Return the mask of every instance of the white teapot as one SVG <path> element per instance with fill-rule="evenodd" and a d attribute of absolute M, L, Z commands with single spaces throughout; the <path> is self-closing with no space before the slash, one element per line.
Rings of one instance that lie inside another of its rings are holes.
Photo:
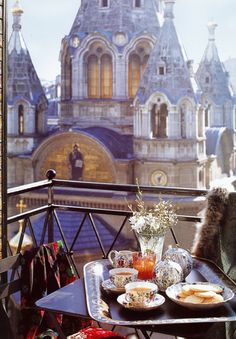
<path fill-rule="evenodd" d="M 120 250 L 122 251 L 111 250 L 109 254 L 108 253 L 108 258 L 113 267 L 117 268 L 120 267 L 133 267 L 133 252 L 128 250 Z"/>
<path fill-rule="evenodd" d="M 191 271 L 193 267 L 193 260 L 191 254 L 186 250 L 182 248 L 177 248 L 173 247 L 175 248 L 170 248 L 166 250 L 162 257 L 162 260 L 170 260 L 175 262 L 179 264 L 183 270 L 184 278 L 186 278 Z"/>

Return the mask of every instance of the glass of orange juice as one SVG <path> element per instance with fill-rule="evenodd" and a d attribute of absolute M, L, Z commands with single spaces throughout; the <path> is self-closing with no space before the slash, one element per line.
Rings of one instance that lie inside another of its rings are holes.
<path fill-rule="evenodd" d="M 152 253 L 148 254 L 143 254 L 140 252 L 134 252 L 133 255 L 133 268 L 137 269 L 139 273 L 138 274 L 138 279 L 147 280 L 149 280 L 153 278 L 155 264 L 156 262 L 156 255 Z"/>

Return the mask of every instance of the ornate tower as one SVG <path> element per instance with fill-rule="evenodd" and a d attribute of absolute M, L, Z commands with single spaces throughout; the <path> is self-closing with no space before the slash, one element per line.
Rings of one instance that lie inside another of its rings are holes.
<path fill-rule="evenodd" d="M 164 24 L 161 29 L 160 34 L 148 61 L 134 103 L 134 152 L 136 157 L 135 176 L 139 178 L 139 182 L 143 184 L 194 187 L 205 187 L 205 164 L 206 160 L 205 147 L 205 136 L 203 128 L 202 110 L 197 102 L 197 87 L 191 69 L 191 61 L 188 61 L 178 39 L 173 21 L 173 6 L 176 0 L 165 0 Z"/>
<path fill-rule="evenodd" d="M 215 30 L 218 25 L 213 22 L 209 22 L 208 27 L 209 34 L 208 43 L 196 74 L 196 78 L 203 93 L 202 98 L 202 103 L 205 107 L 205 123 L 206 127 L 220 127 L 224 126 L 231 129 L 233 125 L 233 120 L 232 109 L 233 105 L 232 101 L 233 91 L 231 86 L 229 83 L 228 75 L 223 64 L 220 60 L 215 42 Z"/>
<path fill-rule="evenodd" d="M 222 174 L 229 175 L 234 171 L 236 166 L 234 145 L 236 140 L 235 135 L 235 112 L 233 98 L 233 91 L 229 81 L 228 74 L 225 69 L 223 64 L 220 60 L 215 42 L 215 30 L 218 25 L 211 21 L 208 25 L 209 36 L 208 43 L 196 74 L 196 78 L 202 91 L 201 102 L 203 107 L 204 123 L 206 130 L 206 135 L 207 139 L 206 146 L 207 155 L 213 159 L 213 155 L 216 157 L 214 173 L 216 177 L 222 175 Z M 213 170 L 211 176 L 214 180 Z"/>
<path fill-rule="evenodd" d="M 23 173 L 24 169 L 23 163 L 30 161 L 29 157 L 37 146 L 46 133 L 46 114 L 48 104 L 44 92 L 21 33 L 21 17 L 23 12 L 17 0 L 12 10 L 13 18 L 13 30 L 11 34 L 8 46 L 8 82 L 7 86 L 8 94 L 7 98 L 8 102 L 8 144 L 9 166 L 9 182 L 14 184 L 31 181 L 32 177 L 29 173 Z M 28 180 L 24 180 L 25 175 Z"/>
<path fill-rule="evenodd" d="M 133 130 L 133 122 L 131 104 L 138 88 L 142 74 L 160 29 L 159 19 L 160 15 L 161 1 L 153 0 L 88 0 L 83 0 L 69 34 L 63 38 L 61 49 L 61 66 L 62 86 L 61 109 L 61 123 L 64 128 L 74 126 L 84 127 L 95 126 L 101 126 L 109 128 L 123 134 L 131 134 Z"/>

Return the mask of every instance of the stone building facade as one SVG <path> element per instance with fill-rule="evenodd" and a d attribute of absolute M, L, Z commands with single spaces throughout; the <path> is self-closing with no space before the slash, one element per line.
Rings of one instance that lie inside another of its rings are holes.
<path fill-rule="evenodd" d="M 61 67 L 61 97 L 58 126 L 48 133 L 45 128 L 47 103 L 31 61 L 27 50 L 20 37 L 20 19 L 22 12 L 18 4 L 13 10 L 14 21 L 12 34 L 9 44 L 9 141 L 10 185 L 43 179 L 47 168 L 55 168 L 58 178 L 71 179 L 72 165 L 68 159 L 75 145 L 83 155 L 83 163 L 77 162 L 78 166 L 83 166 L 83 180 L 134 184 L 138 178 L 140 184 L 200 188 L 208 187 L 214 179 L 232 174 L 235 169 L 235 110 L 233 94 L 227 81 L 227 75 L 222 67 L 214 42 L 210 41 L 207 50 L 214 50 L 214 56 L 211 61 L 208 56 L 212 53 L 206 51 L 195 78 L 193 73 L 191 60 L 188 60 L 178 39 L 174 23 L 174 0 L 82 0 L 81 4 L 70 31 L 62 40 L 60 53 Z M 18 56 L 22 71 L 26 62 L 31 66 L 30 78 L 36 86 L 27 89 L 22 82 L 18 86 L 22 91 L 14 92 L 15 80 L 12 79 L 17 76 L 15 60 Z M 22 115 L 25 122 L 23 133 L 20 128 Z M 32 95 L 27 96 L 26 91 Z M 208 77 L 210 82 L 206 84 Z"/>

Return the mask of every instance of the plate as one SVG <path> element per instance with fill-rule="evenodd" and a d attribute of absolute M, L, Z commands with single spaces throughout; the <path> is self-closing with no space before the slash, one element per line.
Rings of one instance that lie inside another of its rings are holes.
<path fill-rule="evenodd" d="M 156 296 L 154 300 L 146 306 L 144 306 L 132 305 L 131 303 L 127 302 L 125 298 L 125 294 L 120 294 L 122 295 L 118 296 L 117 300 L 120 305 L 128 309 L 136 311 L 149 311 L 157 308 L 162 305 L 165 301 L 165 297 L 159 294 L 156 294 Z"/>
<path fill-rule="evenodd" d="M 206 282 L 197 282 L 195 283 L 180 283 L 169 286 L 166 290 L 166 294 L 171 300 L 177 304 L 190 309 L 195 310 L 204 310 L 211 309 L 219 307 L 223 305 L 234 297 L 234 295 L 233 291 L 229 288 L 217 284 Z M 182 289 L 184 285 L 195 285 L 206 285 L 218 287 L 220 286 L 223 290 L 224 291 L 220 294 L 223 296 L 224 301 L 216 303 L 194 303 L 182 301 L 179 299 L 178 294 Z"/>
<path fill-rule="evenodd" d="M 101 285 L 102 285 L 102 286 L 105 291 L 112 292 L 118 294 L 124 293 L 125 291 L 125 287 L 121 287 L 121 288 L 116 287 L 110 279 L 106 279 L 108 280 L 104 280 Z"/>

